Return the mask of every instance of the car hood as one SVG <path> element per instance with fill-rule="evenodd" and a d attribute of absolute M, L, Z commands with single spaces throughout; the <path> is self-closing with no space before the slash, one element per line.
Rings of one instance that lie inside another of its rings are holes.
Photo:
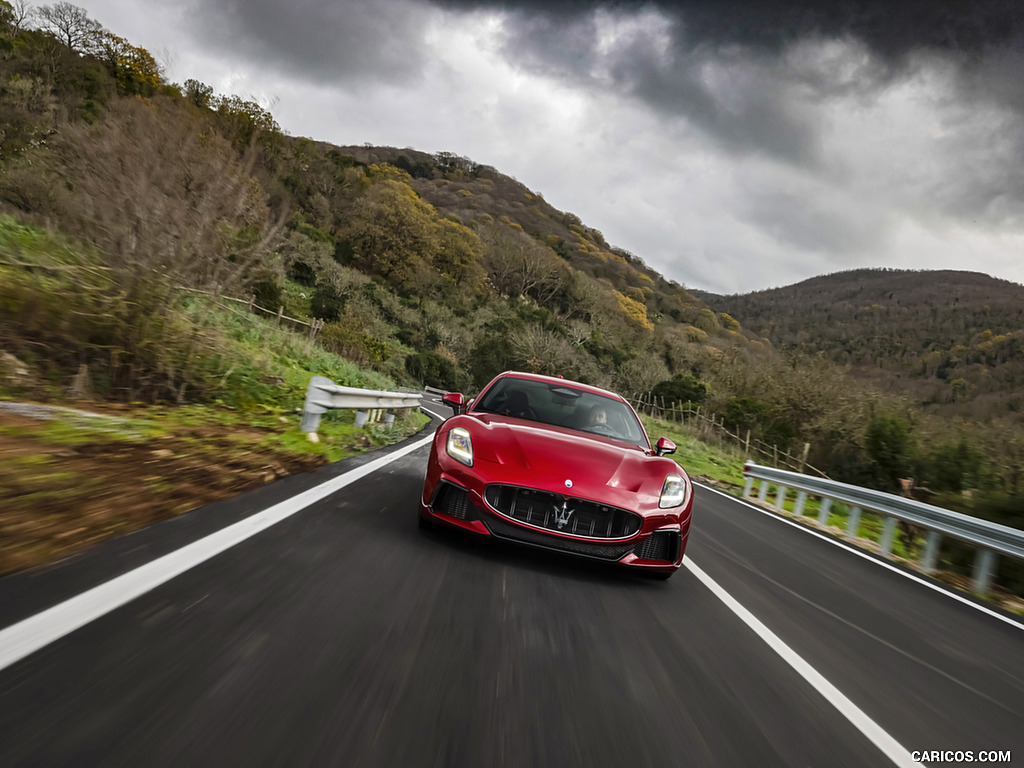
<path fill-rule="evenodd" d="M 572 430 L 488 414 L 470 416 L 474 455 L 478 460 L 500 465 L 495 471 L 505 482 L 532 487 L 632 508 L 639 502 L 656 506 L 666 473 L 679 470 L 672 460 L 655 457 L 638 446 Z M 565 482 L 572 481 L 571 489 Z"/>

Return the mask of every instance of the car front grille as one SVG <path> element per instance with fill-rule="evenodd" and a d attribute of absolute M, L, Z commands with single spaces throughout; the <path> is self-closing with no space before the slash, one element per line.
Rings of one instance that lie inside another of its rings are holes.
<path fill-rule="evenodd" d="M 494 537 L 516 542 L 603 560 L 615 561 L 620 559 L 632 549 L 632 543 L 614 543 L 602 544 L 550 535 L 543 532 L 519 526 L 495 517 L 489 517 L 483 521 Z"/>
<path fill-rule="evenodd" d="M 633 536 L 642 528 L 642 518 L 633 512 L 585 500 L 533 489 L 503 484 L 491 484 L 485 489 L 485 500 L 493 509 L 512 519 L 538 528 L 585 538 L 600 540 L 619 540 Z"/>
<path fill-rule="evenodd" d="M 472 513 L 473 508 L 470 502 L 468 491 L 465 489 L 447 482 L 442 481 L 438 486 L 431 507 L 433 511 L 449 515 L 461 520 L 475 519 L 476 515 Z"/>
<path fill-rule="evenodd" d="M 657 531 L 635 547 L 634 553 L 639 559 L 673 562 L 678 558 L 680 535 L 677 531 Z"/>

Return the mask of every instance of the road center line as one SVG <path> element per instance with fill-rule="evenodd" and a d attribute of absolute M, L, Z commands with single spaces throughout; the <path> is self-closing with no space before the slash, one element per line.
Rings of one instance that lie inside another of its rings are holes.
<path fill-rule="evenodd" d="M 687 556 L 684 560 L 684 566 L 792 668 L 842 714 L 853 725 L 889 758 L 895 765 L 908 768 L 917 767 L 921 764 L 912 759 L 910 753 L 888 733 L 775 634 L 692 561 Z"/>
<path fill-rule="evenodd" d="M 429 444 L 434 439 L 431 435 L 252 515 L 240 521 L 8 627 L 0 631 L 0 670 L 172 579 L 177 576 L 276 524 L 345 487 Z"/>

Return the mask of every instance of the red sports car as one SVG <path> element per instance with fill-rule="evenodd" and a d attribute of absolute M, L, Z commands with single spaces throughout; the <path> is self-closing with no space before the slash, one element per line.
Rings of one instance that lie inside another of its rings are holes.
<path fill-rule="evenodd" d="M 666 579 L 680 567 L 687 541 L 692 509 L 692 486 L 685 472 L 665 455 L 675 451 L 675 444 L 662 437 L 653 448 L 636 412 L 619 394 L 559 378 L 507 371 L 491 381 L 475 399 L 466 404 L 462 394 L 447 394 L 441 399 L 456 412 L 435 432 L 421 500 L 420 523 L 425 526 L 438 523 L 524 544 L 621 564 Z"/>

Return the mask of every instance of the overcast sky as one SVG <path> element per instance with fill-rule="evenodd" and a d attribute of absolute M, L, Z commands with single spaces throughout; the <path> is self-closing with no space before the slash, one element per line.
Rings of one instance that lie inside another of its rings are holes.
<path fill-rule="evenodd" d="M 85 0 L 77 3 L 105 27 L 154 53 L 176 83 L 195 77 L 222 92 L 254 98 L 270 109 L 286 132 L 343 145 L 368 143 L 458 153 L 511 175 L 561 209 L 571 211 L 668 277 L 694 288 L 729 294 L 789 284 L 812 276 L 857 267 L 971 269 L 1024 284 L 1024 3 L 1019 0 L 661 0 L 657 2 L 505 2 L 430 0 Z"/>

